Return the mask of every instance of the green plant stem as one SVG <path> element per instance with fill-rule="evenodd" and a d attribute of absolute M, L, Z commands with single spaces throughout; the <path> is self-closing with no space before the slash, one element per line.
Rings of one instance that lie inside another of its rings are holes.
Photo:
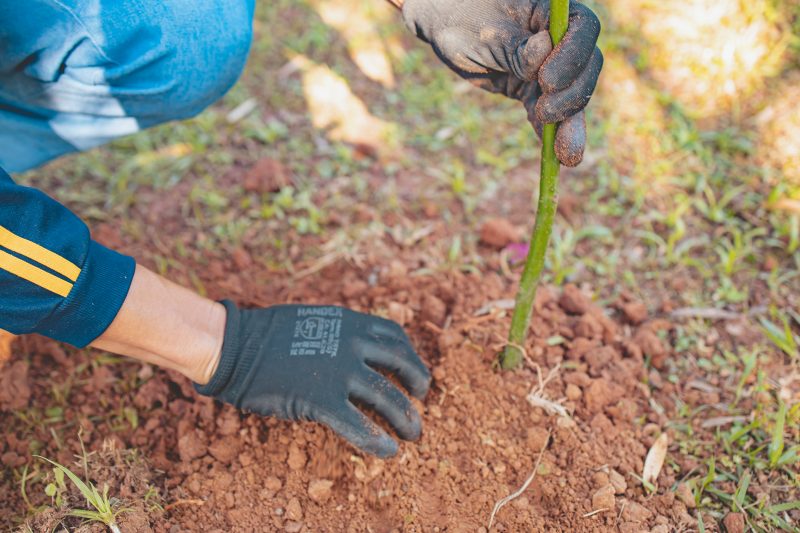
<path fill-rule="evenodd" d="M 557 195 L 558 175 L 560 166 L 554 150 L 556 124 L 547 124 L 543 126 L 542 139 L 542 151 L 540 177 L 540 189 L 536 219 L 529 250 L 520 282 L 513 313 L 508 343 L 501 356 L 501 367 L 505 369 L 513 369 L 519 366 L 523 359 L 523 348 L 530 321 L 534 301 L 542 270 L 544 266 L 546 252 L 557 207 Z M 554 48 L 560 42 L 567 29 L 568 22 L 569 0 L 551 0 L 550 33 Z"/>

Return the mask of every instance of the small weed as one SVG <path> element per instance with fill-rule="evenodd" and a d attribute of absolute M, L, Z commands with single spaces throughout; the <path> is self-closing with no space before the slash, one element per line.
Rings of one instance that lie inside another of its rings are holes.
<path fill-rule="evenodd" d="M 69 515 L 87 520 L 100 522 L 104 524 L 114 533 L 121 533 L 116 523 L 117 516 L 121 513 L 128 511 L 128 509 L 120 507 L 120 502 L 116 498 L 108 496 L 108 486 L 104 484 L 102 494 L 89 480 L 85 482 L 68 468 L 52 460 L 39 455 L 34 456 L 53 465 L 55 482 L 47 485 L 45 489 L 45 494 L 53 498 L 55 504 L 60 506 L 67 488 L 64 476 L 69 479 L 85 498 L 87 502 L 93 509 L 73 509 L 69 511 Z"/>
<path fill-rule="evenodd" d="M 147 491 L 144 496 L 144 506 L 147 511 L 151 513 L 159 512 L 159 513 L 164 511 L 164 507 L 161 502 L 162 500 L 159 490 L 152 486 L 149 486 Z"/>
<path fill-rule="evenodd" d="M 766 337 L 781 350 L 792 359 L 798 359 L 798 339 L 792 330 L 788 319 L 782 313 L 775 312 L 783 327 L 781 327 L 764 317 L 760 318 L 761 328 Z"/>

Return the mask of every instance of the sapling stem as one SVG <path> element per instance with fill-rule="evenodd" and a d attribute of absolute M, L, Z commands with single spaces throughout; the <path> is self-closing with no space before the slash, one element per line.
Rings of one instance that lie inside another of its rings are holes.
<path fill-rule="evenodd" d="M 557 207 L 557 195 L 558 175 L 560 166 L 554 149 L 556 128 L 556 124 L 544 124 L 542 135 L 542 150 L 540 176 L 540 188 L 535 226 L 530 240 L 530 245 L 515 302 L 508 342 L 501 356 L 501 368 L 506 369 L 513 369 L 519 366 L 523 358 L 523 348 L 531 317 L 533 305 L 539 281 L 544 265 L 546 252 Z M 569 0 L 552 0 L 550 8 L 550 35 L 554 47 L 559 43 L 566 32 L 568 24 Z"/>

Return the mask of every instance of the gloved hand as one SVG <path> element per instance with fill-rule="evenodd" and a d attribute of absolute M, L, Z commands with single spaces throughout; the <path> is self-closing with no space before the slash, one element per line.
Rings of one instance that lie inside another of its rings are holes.
<path fill-rule="evenodd" d="M 594 12 L 574 0 L 570 3 L 569 26 L 564 38 L 553 51 L 549 33 L 550 0 L 405 0 L 402 10 L 405 23 L 417 36 L 430 44 L 441 60 L 462 77 L 487 90 L 520 100 L 527 110 L 529 119 L 540 136 L 543 123 L 561 122 L 556 137 L 556 155 L 565 166 L 576 166 L 582 159 L 586 138 L 585 118 L 583 112 L 594 90 L 603 62 L 603 57 L 596 44 L 600 31 L 600 23 Z"/>
<path fill-rule="evenodd" d="M 408 398 L 376 369 L 392 372 L 415 397 L 424 398 L 430 385 L 430 373 L 415 352 L 402 328 L 396 322 L 334 306 L 283 305 L 261 309 L 240 310 L 232 302 L 224 301 L 227 317 L 221 357 L 217 369 L 208 384 L 195 387 L 202 394 L 214 397 L 244 410 L 285 419 L 317 421 L 327 425 L 360 449 L 381 457 L 389 457 L 397 452 L 398 444 L 355 406 L 353 401 L 368 406 L 387 421 L 402 439 L 417 440 L 421 433 L 421 419 Z"/>

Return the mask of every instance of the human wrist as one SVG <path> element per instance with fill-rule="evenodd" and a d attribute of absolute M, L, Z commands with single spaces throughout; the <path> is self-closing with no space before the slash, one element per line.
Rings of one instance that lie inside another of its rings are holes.
<path fill-rule="evenodd" d="M 219 303 L 199 295 L 156 274 L 141 265 L 137 265 L 130 291 L 117 316 L 105 332 L 91 344 L 93 347 L 178 371 L 197 383 L 207 382 L 213 374 L 218 364 L 224 336 L 226 316 L 225 308 Z"/>
<path fill-rule="evenodd" d="M 225 316 L 225 320 L 223 334 L 218 355 L 215 361 L 214 368 L 205 381 L 195 381 L 195 387 L 198 392 L 205 395 L 214 396 L 226 387 L 234 372 L 241 346 L 240 337 L 240 331 L 242 315 L 237 306 L 228 299 L 218 303 L 223 309 Z"/>
<path fill-rule="evenodd" d="M 202 347 L 197 349 L 197 355 L 186 362 L 182 373 L 198 384 L 202 385 L 208 383 L 219 367 L 225 335 L 226 311 L 222 304 L 215 302 L 208 308 L 208 317 L 205 323 L 206 329 L 203 334 L 203 338 L 201 342 Z"/>

